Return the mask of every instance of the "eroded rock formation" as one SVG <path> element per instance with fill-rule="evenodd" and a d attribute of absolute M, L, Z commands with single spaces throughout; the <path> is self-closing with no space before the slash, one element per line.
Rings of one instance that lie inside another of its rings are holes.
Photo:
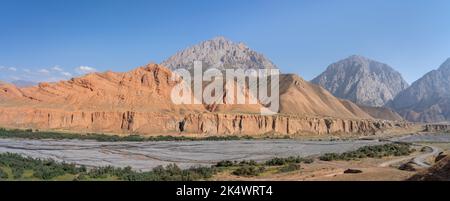
<path fill-rule="evenodd" d="M 205 113 L 186 114 L 184 115 L 167 113 L 135 112 L 128 111 L 122 112 L 98 112 L 80 111 L 74 112 L 45 109 L 0 108 L 0 125 L 12 128 L 33 128 L 47 130 L 61 130 L 87 132 L 154 135 L 165 134 L 196 134 L 219 135 L 258 135 L 270 133 L 284 134 L 363 134 L 367 135 L 385 131 L 392 128 L 406 128 L 410 124 L 403 122 L 397 122 L 378 120 L 344 119 L 312 117 L 303 117 L 292 115 L 277 115 L 267 116 L 255 114 L 239 114 Z"/>
<path fill-rule="evenodd" d="M 54 83 L 41 83 L 37 86 L 21 88 L 8 84 L 0 84 L 0 126 L 12 128 L 30 128 L 44 130 L 62 130 L 80 132 L 135 134 L 151 135 L 172 134 L 245 135 L 256 135 L 268 133 L 291 134 L 301 134 L 305 133 L 320 134 L 354 133 L 363 134 L 371 134 L 392 128 L 401 127 L 407 127 L 408 123 L 376 120 L 366 113 L 355 104 L 338 99 L 322 88 L 312 84 L 294 75 L 283 75 L 280 79 L 280 110 L 278 114 L 270 116 L 259 115 L 260 104 L 253 105 L 243 104 L 231 104 L 223 105 L 214 110 L 208 110 L 204 104 L 186 104 L 178 105 L 173 103 L 170 98 L 171 89 L 181 80 L 171 79 L 171 70 L 156 64 L 150 64 L 125 73 L 107 72 L 103 73 L 95 73 L 65 81 Z"/>

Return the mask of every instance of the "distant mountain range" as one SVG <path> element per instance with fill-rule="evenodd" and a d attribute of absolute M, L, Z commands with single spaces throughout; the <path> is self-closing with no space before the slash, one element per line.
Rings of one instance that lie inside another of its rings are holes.
<path fill-rule="evenodd" d="M 24 80 L 15 80 L 11 82 L 13 84 L 17 86 L 18 87 L 28 87 L 37 85 L 38 83 L 36 82 Z"/>
<path fill-rule="evenodd" d="M 350 57 L 332 64 L 321 74 L 311 81 L 325 88 L 338 97 L 350 100 L 358 104 L 363 105 L 362 108 L 369 106 L 376 107 L 382 106 L 391 108 L 402 115 L 402 117 L 409 121 L 418 122 L 450 122 L 450 58 L 446 61 L 436 70 L 431 71 L 415 82 L 410 87 L 404 80 L 399 72 L 395 71 L 389 65 L 360 56 L 350 56 Z"/>

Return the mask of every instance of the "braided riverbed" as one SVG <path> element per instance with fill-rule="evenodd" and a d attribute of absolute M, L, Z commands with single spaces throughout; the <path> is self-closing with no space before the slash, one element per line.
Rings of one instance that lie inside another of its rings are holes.
<path fill-rule="evenodd" d="M 74 163 L 90 167 L 97 166 L 110 166 L 123 167 L 130 166 L 134 169 L 139 170 L 149 170 L 159 165 L 166 165 L 171 163 L 175 163 L 184 168 L 201 165 L 212 165 L 222 160 L 250 160 L 263 161 L 276 157 L 299 156 L 303 157 L 320 155 L 326 153 L 340 153 L 353 150 L 363 146 L 380 144 L 385 143 L 377 140 L 361 140 L 327 141 L 276 140 L 244 140 L 222 141 L 158 141 L 136 142 L 101 142 L 89 140 L 36 140 L 24 139 L 6 138 L 0 140 L 0 153 L 8 152 L 17 153 L 35 158 L 49 158 L 59 161 L 64 161 L 70 163 Z M 450 142 L 450 134 L 433 134 L 431 135 L 413 135 L 393 139 L 396 141 L 413 142 L 420 141 L 437 141 Z"/>

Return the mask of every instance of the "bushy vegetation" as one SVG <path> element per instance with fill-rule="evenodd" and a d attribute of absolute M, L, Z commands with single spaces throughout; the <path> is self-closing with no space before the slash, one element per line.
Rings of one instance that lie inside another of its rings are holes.
<path fill-rule="evenodd" d="M 0 180 L 7 179 L 8 178 L 8 174 L 2 169 L 0 169 Z"/>
<path fill-rule="evenodd" d="M 313 161 L 313 159 L 309 158 L 304 158 L 297 156 L 298 157 L 291 156 L 290 157 L 284 158 L 279 158 L 277 157 L 272 159 L 265 162 L 265 165 L 270 166 L 279 166 L 291 163 L 312 163 Z"/>
<path fill-rule="evenodd" d="M 258 164 L 257 162 L 253 160 L 248 160 L 248 161 L 246 160 L 242 160 L 244 161 L 240 161 L 238 164 L 239 166 L 243 166 L 247 165 L 252 166 L 257 166 Z"/>
<path fill-rule="evenodd" d="M 277 172 L 288 172 L 298 170 L 300 167 L 299 163 L 312 163 L 314 160 L 311 158 L 304 158 L 297 156 L 293 156 L 285 158 L 278 158 L 280 157 L 273 158 L 264 162 L 259 163 L 253 160 L 246 160 L 238 162 L 239 161 L 232 161 L 226 160 L 218 162 L 214 167 L 221 168 L 229 168 L 233 169 L 232 174 L 238 176 L 247 176 L 245 177 L 257 176 L 269 168 L 277 170 Z"/>
<path fill-rule="evenodd" d="M 231 167 L 236 165 L 236 162 L 231 161 L 227 160 L 222 160 L 224 161 L 220 161 L 214 166 L 219 167 Z"/>
<path fill-rule="evenodd" d="M 247 165 L 254 166 L 260 165 L 259 163 L 253 160 L 234 161 L 225 160 L 221 161 L 220 161 L 214 166 L 217 167 L 228 167 L 239 166 L 243 166 Z"/>
<path fill-rule="evenodd" d="M 319 157 L 319 159 L 324 161 L 341 160 L 352 160 L 362 158 L 379 158 L 389 156 L 400 156 L 407 155 L 411 154 L 414 150 L 410 148 L 410 144 L 406 143 L 392 143 L 388 144 L 369 146 L 365 146 L 353 151 L 346 152 L 341 154 L 333 153 L 327 153 Z"/>
<path fill-rule="evenodd" d="M 23 179 L 23 175 L 25 171 L 32 171 L 31 179 L 48 180 L 54 179 L 59 176 L 68 176 L 74 180 L 96 180 L 101 179 L 135 181 L 183 181 L 200 180 L 210 178 L 216 173 L 216 169 L 213 167 L 195 167 L 187 169 L 180 169 L 176 164 L 171 164 L 165 167 L 159 166 L 150 171 L 144 172 L 140 172 L 132 170 L 131 167 L 119 168 L 109 166 L 94 168 L 90 170 L 83 166 L 77 166 L 74 164 L 61 163 L 50 160 L 43 160 L 24 157 L 18 154 L 5 153 L 0 154 L 0 179 L 8 179 L 9 177 L 7 173 L 1 169 L 2 168 L 8 168 L 12 170 L 12 179 Z"/>
<path fill-rule="evenodd" d="M 22 157 L 22 156 L 18 154 L 8 153 L 2 153 L 0 156 L 0 167 L 7 167 L 11 169 L 13 178 L 16 179 L 20 179 L 22 176 L 25 170 L 29 170 L 33 171 L 33 177 L 44 180 L 52 179 L 52 178 L 66 174 L 76 174 L 87 171 L 85 167 L 78 167 L 73 164 L 61 163 L 56 162 L 52 160 L 45 160 Z"/>
<path fill-rule="evenodd" d="M 207 167 L 195 167 L 187 169 L 183 169 L 179 168 L 176 164 L 170 164 L 165 167 L 161 166 L 155 167 L 152 171 L 142 172 L 133 171 L 130 167 L 121 168 L 117 168 L 109 166 L 105 167 L 95 168 L 90 171 L 81 175 L 76 179 L 81 180 L 85 178 L 103 179 L 105 178 L 114 177 L 119 180 L 130 181 L 189 181 L 206 179 L 212 177 L 216 172 L 215 168 Z"/>
<path fill-rule="evenodd" d="M 0 138 L 15 138 L 38 139 L 69 139 L 92 140 L 109 142 L 126 141 L 133 141 L 137 142 L 148 141 L 195 141 L 199 140 L 210 141 L 238 140 L 247 139 L 254 139 L 250 136 L 212 136 L 196 138 L 195 137 L 177 136 L 153 136 L 147 137 L 139 135 L 130 135 L 124 136 L 112 135 L 89 133 L 91 134 L 76 134 L 70 133 L 50 132 L 34 131 L 30 129 L 23 130 L 19 129 L 8 130 L 0 127 Z"/>
<path fill-rule="evenodd" d="M 311 158 L 305 158 L 298 156 L 291 156 L 289 157 L 283 158 L 277 157 L 273 158 L 261 163 L 259 163 L 253 160 L 244 160 L 239 162 L 237 161 L 232 161 L 226 160 L 220 161 L 214 166 L 219 167 L 230 167 L 237 166 L 250 165 L 271 166 L 280 166 L 285 165 L 291 163 L 304 163 L 308 164 L 313 162 L 315 160 Z"/>
<path fill-rule="evenodd" d="M 300 169 L 300 165 L 294 163 L 290 163 L 288 164 L 287 164 L 283 166 L 279 169 L 279 172 L 283 172 L 282 173 L 286 172 L 290 172 L 295 171 Z"/>
<path fill-rule="evenodd" d="M 232 172 L 233 175 L 240 176 L 247 176 L 245 177 L 257 176 L 264 172 L 265 171 L 265 167 L 261 166 L 249 165 L 243 165 Z"/>

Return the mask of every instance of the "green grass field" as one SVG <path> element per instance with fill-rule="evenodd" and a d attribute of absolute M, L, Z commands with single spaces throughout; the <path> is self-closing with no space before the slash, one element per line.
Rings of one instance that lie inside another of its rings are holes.
<path fill-rule="evenodd" d="M 163 135 L 157 136 L 149 136 L 149 137 L 138 135 L 128 135 L 124 136 L 101 134 L 94 133 L 82 134 L 71 133 L 55 132 L 50 132 L 38 131 L 30 129 L 10 129 L 0 128 L 0 138 L 15 138 L 38 139 L 69 139 L 90 140 L 103 141 L 107 142 L 126 141 L 134 141 L 138 142 L 147 141 L 202 141 L 200 140 L 209 141 L 229 140 L 233 140 L 254 139 L 250 136 L 216 136 L 200 137 L 172 136 Z"/>
<path fill-rule="evenodd" d="M 37 139 L 68 139 L 91 140 L 102 141 L 106 142 L 127 141 L 137 142 L 148 141 L 213 141 L 236 140 L 266 139 L 289 139 L 289 136 L 261 136 L 257 138 L 250 136 L 245 135 L 241 136 L 231 135 L 233 136 L 217 136 L 197 137 L 175 136 L 164 135 L 154 136 L 130 135 L 121 136 L 117 135 L 101 134 L 95 133 L 79 134 L 73 133 L 55 132 L 51 132 L 41 131 L 29 129 L 10 129 L 0 128 L 0 138 L 14 138 Z"/>

